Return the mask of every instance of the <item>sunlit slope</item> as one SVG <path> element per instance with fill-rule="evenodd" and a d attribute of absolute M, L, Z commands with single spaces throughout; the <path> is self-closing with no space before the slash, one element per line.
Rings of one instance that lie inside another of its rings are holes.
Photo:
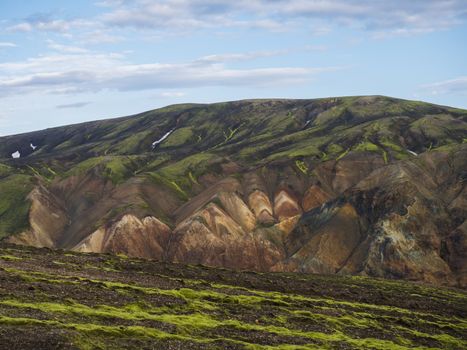
<path fill-rule="evenodd" d="M 178 105 L 123 118 L 93 122 L 0 138 L 0 235 L 11 242 L 84 251 L 124 253 L 131 256 L 261 271 L 293 271 L 365 275 L 418 280 L 441 284 L 466 286 L 467 194 L 465 187 L 467 163 L 467 111 L 424 103 L 377 96 L 306 100 L 255 100 L 202 105 Z M 11 158 L 18 151 L 20 158 Z"/>

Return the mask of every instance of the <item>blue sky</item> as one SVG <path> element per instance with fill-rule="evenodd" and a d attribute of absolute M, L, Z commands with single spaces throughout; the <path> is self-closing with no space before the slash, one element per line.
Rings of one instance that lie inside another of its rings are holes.
<path fill-rule="evenodd" d="M 85 121 L 127 115 L 175 103 L 190 102 L 212 102 L 252 98 L 313 98 L 331 96 L 380 94 L 467 108 L 467 0 L 360 0 L 190 0 L 102 0 L 54 1 L 0 0 L 0 135 L 12 134 Z"/>

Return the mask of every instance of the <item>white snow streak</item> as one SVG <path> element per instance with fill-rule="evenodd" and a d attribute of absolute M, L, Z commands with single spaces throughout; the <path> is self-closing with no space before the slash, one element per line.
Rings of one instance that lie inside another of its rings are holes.
<path fill-rule="evenodd" d="M 154 148 L 159 144 L 165 140 L 171 133 L 175 131 L 175 128 L 172 129 L 165 134 L 158 140 L 153 142 L 152 144 L 152 148 Z"/>

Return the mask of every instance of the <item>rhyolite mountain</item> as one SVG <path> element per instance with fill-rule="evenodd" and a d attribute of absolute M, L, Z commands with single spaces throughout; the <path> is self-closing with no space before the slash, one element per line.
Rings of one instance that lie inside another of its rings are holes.
<path fill-rule="evenodd" d="M 467 285 L 467 111 L 425 103 L 378 96 L 304 100 L 250 100 L 224 103 L 176 105 L 132 116 L 73 125 L 0 138 L 0 237 L 7 242 L 42 247 L 59 248 L 84 252 L 107 252 L 166 261 L 262 271 L 291 271 L 332 274 L 353 274 L 407 279 L 463 287 Z"/>

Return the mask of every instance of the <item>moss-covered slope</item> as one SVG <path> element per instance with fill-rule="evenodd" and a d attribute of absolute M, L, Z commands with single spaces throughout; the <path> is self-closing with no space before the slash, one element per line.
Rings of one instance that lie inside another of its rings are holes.
<path fill-rule="evenodd" d="M 90 255 L 44 249 L 35 249 L 2 244 L 0 248 L 0 349 L 198 349 L 433 349 L 464 349 L 467 345 L 467 295 L 460 290 L 436 288 L 405 282 L 396 282 L 360 277 L 346 277 L 275 273 L 262 274 L 209 268 L 198 266 L 186 266 L 131 259 L 124 256 Z"/>
<path fill-rule="evenodd" d="M 465 185 L 467 162 L 467 111 L 425 103 L 378 96 L 362 96 L 305 100 L 254 100 L 202 105 L 177 105 L 122 118 L 92 122 L 0 138 L 0 237 L 15 243 L 88 251 L 122 253 L 133 256 L 261 271 L 292 271 L 365 275 L 418 280 L 440 284 L 467 286 L 467 192 Z M 10 157 L 16 150 L 22 154 L 18 160 Z"/>

